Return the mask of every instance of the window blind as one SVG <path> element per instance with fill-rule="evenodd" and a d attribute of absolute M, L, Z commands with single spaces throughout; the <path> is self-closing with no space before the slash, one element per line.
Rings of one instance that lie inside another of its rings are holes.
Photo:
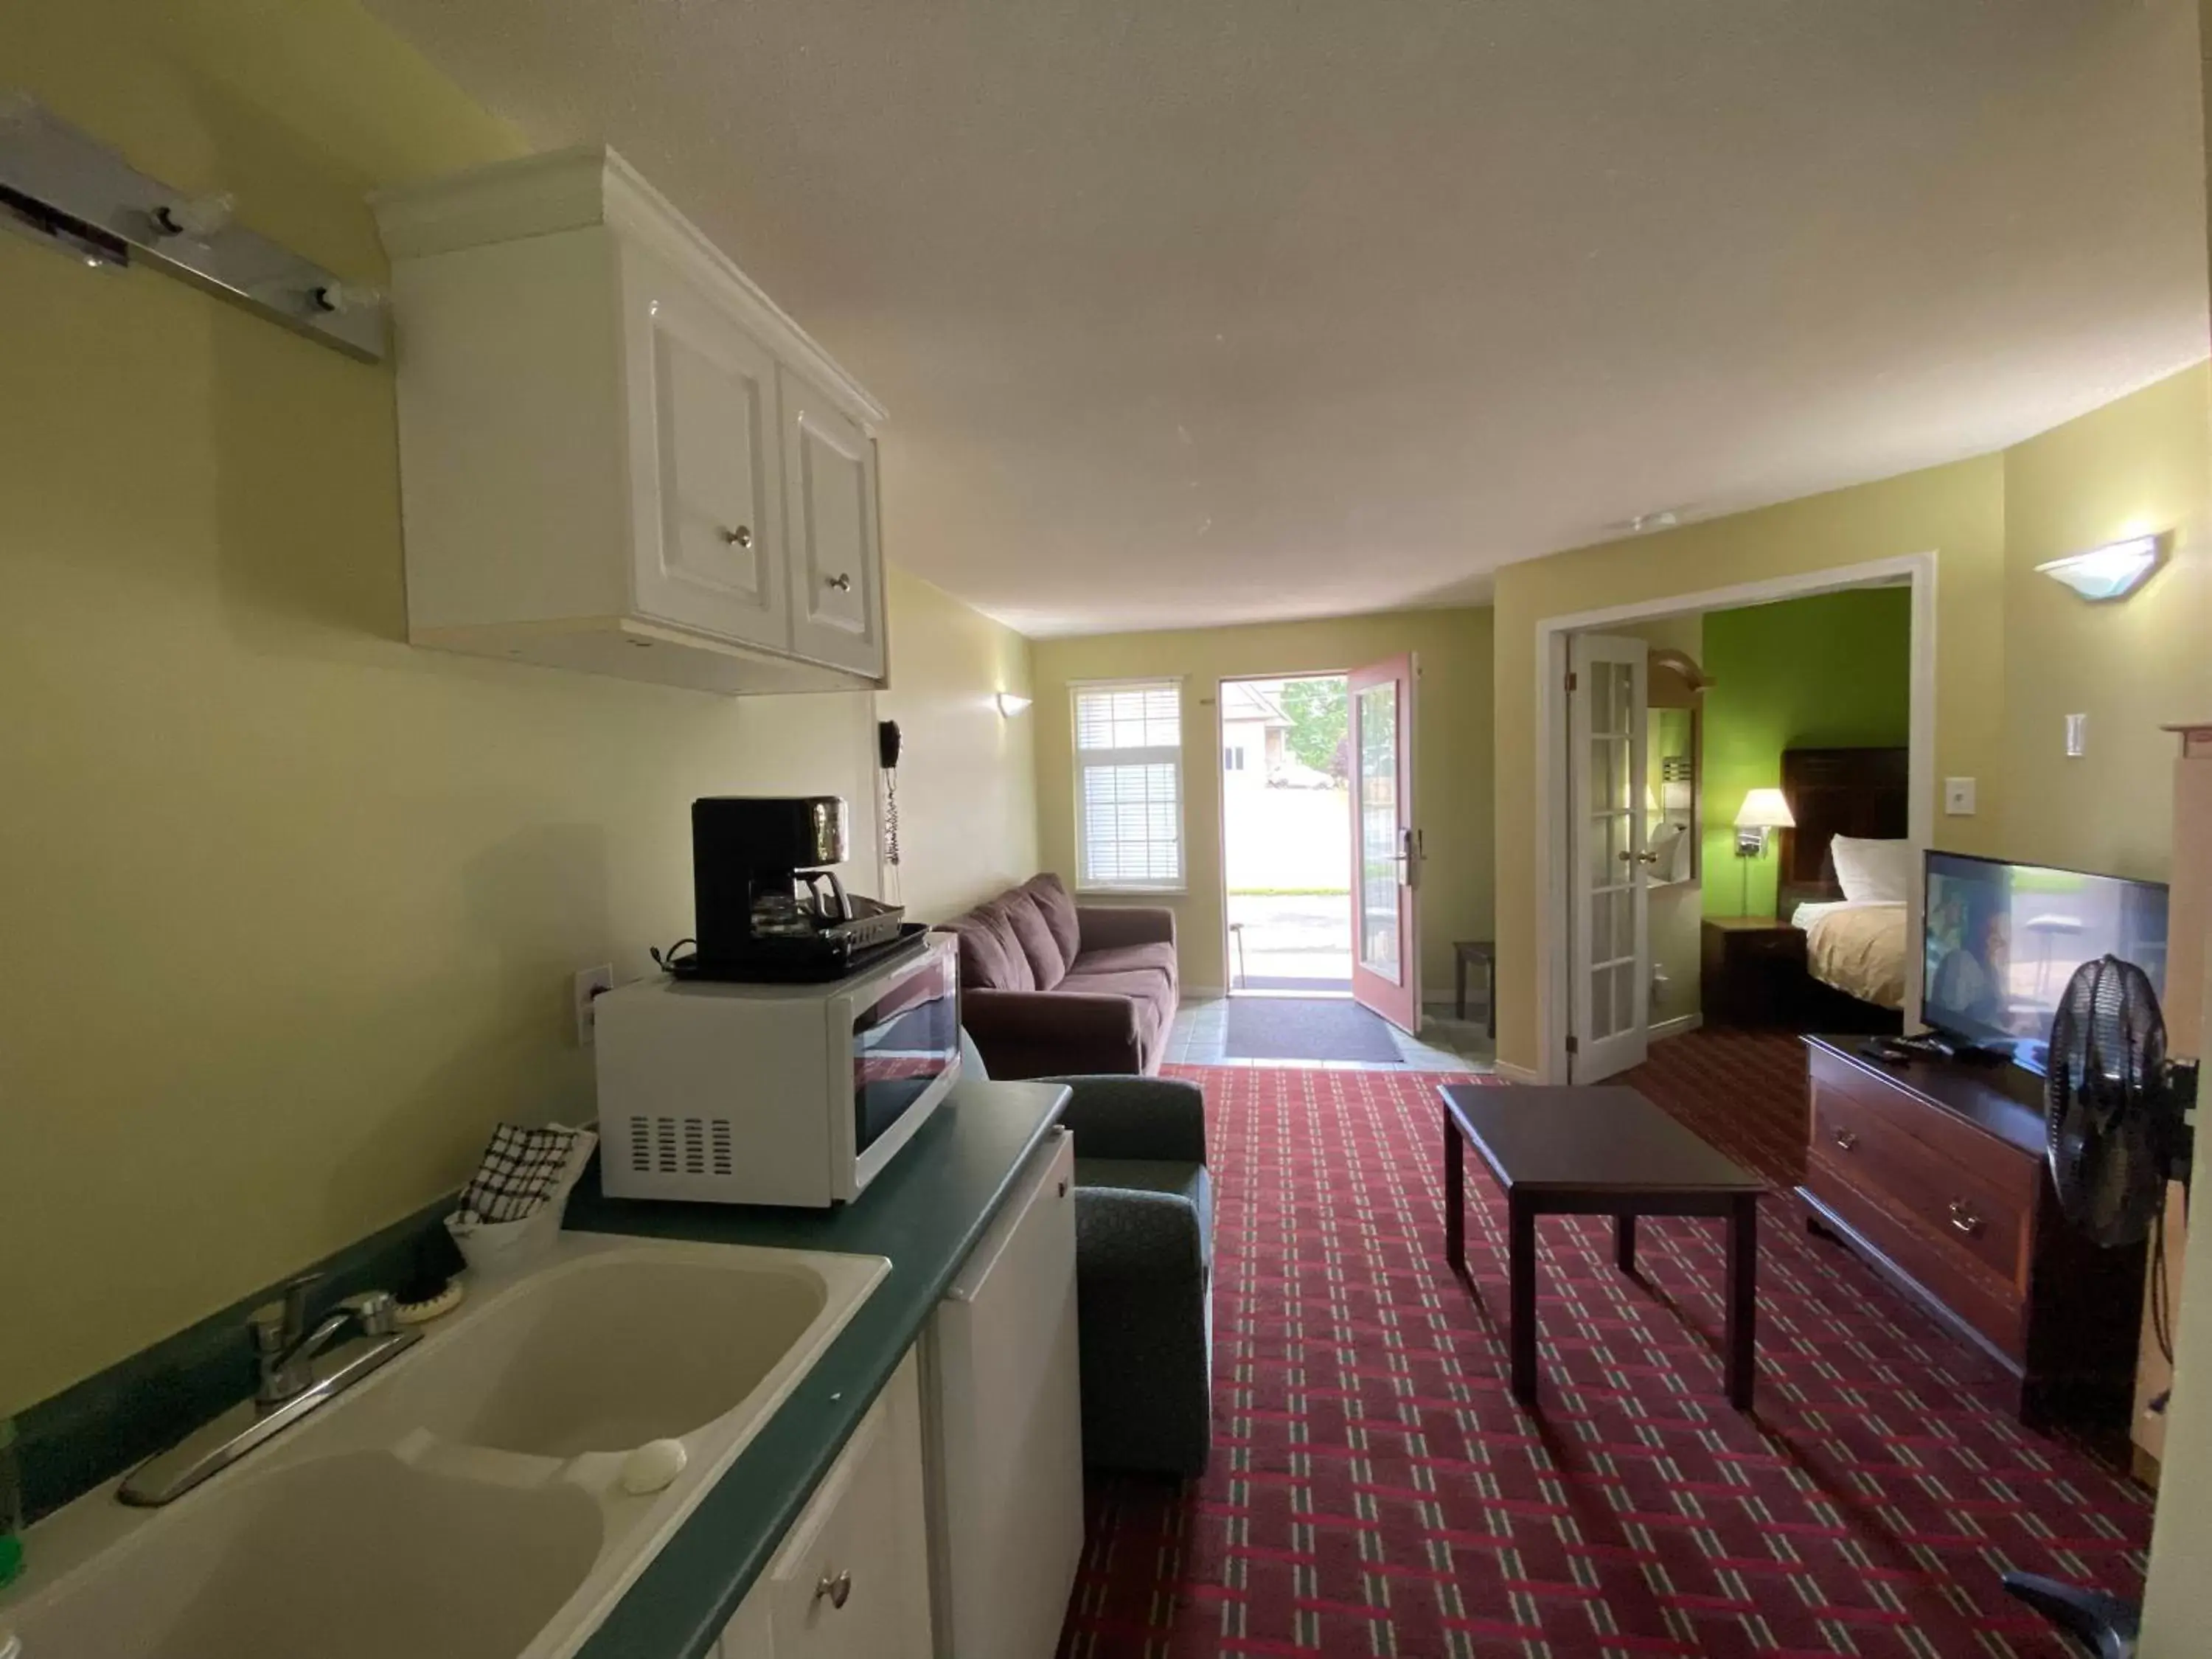
<path fill-rule="evenodd" d="M 1181 693 L 1178 681 L 1154 681 L 1079 686 L 1073 690 L 1076 743 L 1080 879 L 1083 887 L 1157 889 L 1182 885 Z"/>

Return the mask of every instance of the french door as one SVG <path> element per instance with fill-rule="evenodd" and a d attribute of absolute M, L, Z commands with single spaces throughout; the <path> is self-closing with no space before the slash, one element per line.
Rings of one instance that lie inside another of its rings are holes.
<path fill-rule="evenodd" d="M 1411 745 L 1416 659 L 1408 653 L 1358 671 L 1348 677 L 1352 861 L 1353 994 L 1355 1000 L 1409 1034 L 1418 1031 L 1420 1005 L 1416 897 L 1420 848 L 1413 817 Z"/>
<path fill-rule="evenodd" d="M 1577 635 L 1571 639 L 1569 700 L 1571 863 L 1571 1079 L 1577 1084 L 1592 1083 L 1643 1062 L 1648 1052 L 1649 980 L 1647 811 L 1648 647 L 1640 640 Z"/>

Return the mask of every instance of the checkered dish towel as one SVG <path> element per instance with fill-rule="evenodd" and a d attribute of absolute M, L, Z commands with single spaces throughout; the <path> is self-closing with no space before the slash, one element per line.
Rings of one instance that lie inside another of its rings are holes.
<path fill-rule="evenodd" d="M 458 1217 L 463 1225 L 522 1221 L 538 1212 L 546 1202 L 563 1200 L 597 1146 L 596 1132 L 555 1124 L 532 1128 L 504 1121 L 495 1127 L 479 1165 L 461 1194 Z"/>

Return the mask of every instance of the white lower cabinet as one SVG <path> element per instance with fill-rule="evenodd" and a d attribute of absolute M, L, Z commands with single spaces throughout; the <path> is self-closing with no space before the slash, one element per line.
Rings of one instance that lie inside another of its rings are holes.
<path fill-rule="evenodd" d="M 1073 1136 L 1057 1129 L 1018 1174 L 999 1212 L 951 1282 L 916 1348 L 908 1352 L 720 1637 L 718 1659 L 1052 1659 L 1083 1547 L 1083 1498 L 1076 1293 Z"/>
<path fill-rule="evenodd" d="M 720 1659 L 931 1659 L 932 1628 L 918 1363 L 910 1352 L 861 1423 L 720 1638 Z"/>

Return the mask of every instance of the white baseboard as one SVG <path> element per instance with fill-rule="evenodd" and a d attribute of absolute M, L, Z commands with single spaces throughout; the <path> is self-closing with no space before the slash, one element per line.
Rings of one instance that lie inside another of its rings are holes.
<path fill-rule="evenodd" d="M 1182 1000 L 1213 1000 L 1224 998 L 1228 994 L 1224 988 L 1218 988 L 1184 985 L 1180 988 L 1179 995 Z"/>
<path fill-rule="evenodd" d="M 1498 1060 L 1493 1066 L 1496 1074 L 1514 1084 L 1534 1085 L 1540 1081 L 1539 1074 L 1535 1070 Z"/>
<path fill-rule="evenodd" d="M 1703 1023 L 1701 1012 L 1681 1016 L 1650 1025 L 1648 1034 L 1650 1041 L 1656 1041 L 1687 1033 L 1701 1028 Z"/>

